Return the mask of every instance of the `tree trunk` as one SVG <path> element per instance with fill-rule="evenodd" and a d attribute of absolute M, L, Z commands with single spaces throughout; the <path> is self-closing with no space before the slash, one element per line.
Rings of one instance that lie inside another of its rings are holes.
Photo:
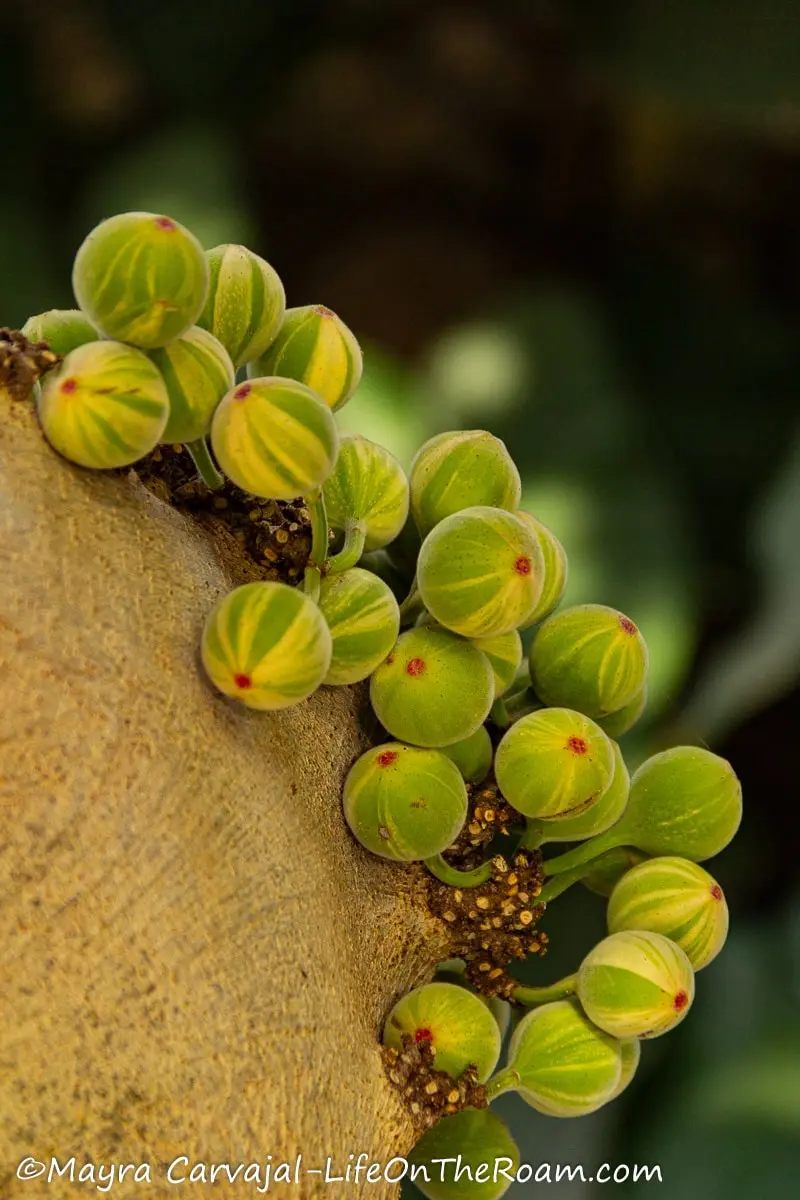
<path fill-rule="evenodd" d="M 156 499 L 132 474 L 89 473 L 64 461 L 44 442 L 31 405 L 0 395 L 0 780 L 0 939 L 0 1196 L 75 1196 L 75 1184 L 65 1179 L 44 1186 L 17 1181 L 16 1164 L 28 1154 L 41 1161 L 150 1164 L 152 1196 L 183 1194 L 165 1181 L 165 1166 L 178 1156 L 209 1164 L 302 1160 L 301 1169 L 331 1167 L 338 1175 L 361 1150 L 381 1164 L 407 1151 L 415 1138 L 407 1117 L 383 1072 L 377 1039 L 386 1010 L 399 995 L 423 980 L 445 951 L 441 932 L 424 910 L 422 872 L 381 862 L 353 843 L 342 817 L 340 795 L 344 772 L 366 743 L 357 718 L 364 696 L 356 689 L 323 689 L 301 706 L 274 715 L 246 711 L 212 690 L 197 663 L 204 618 L 216 600 L 248 576 L 226 542 Z M 310 1175 L 271 1194 L 308 1198 L 333 1195 L 321 1176 Z M 397 1185 L 383 1182 L 367 1189 L 374 1200 L 397 1195 Z M 248 1187 L 217 1185 L 214 1195 L 248 1195 Z M 130 1177 L 113 1194 L 142 1195 Z"/>

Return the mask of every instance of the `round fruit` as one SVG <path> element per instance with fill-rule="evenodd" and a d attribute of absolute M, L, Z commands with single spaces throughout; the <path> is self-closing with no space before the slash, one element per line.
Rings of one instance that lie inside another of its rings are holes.
<path fill-rule="evenodd" d="M 60 454 L 81 466 L 99 469 L 119 468 L 132 464 L 151 452 L 162 439 L 169 415 L 169 399 L 163 377 L 142 351 L 115 341 L 96 341 L 87 343 L 70 352 L 58 366 L 43 376 L 37 402 L 39 418 L 47 439 Z"/>
<path fill-rule="evenodd" d="M 493 701 L 494 688 L 491 668 L 486 657 L 470 643 L 443 630 L 418 627 L 401 634 L 391 652 L 370 678 L 370 700 L 378 718 L 393 737 L 416 745 L 442 747 L 464 739 L 474 733 L 487 717 Z"/>
<path fill-rule="evenodd" d="M 363 367 L 362 353 L 355 336 L 336 314 L 322 304 L 287 309 L 281 328 L 269 347 L 247 370 L 253 376 L 278 375 L 297 380 L 312 389 L 334 411 L 342 407 L 353 395 L 361 378 Z"/>
<path fill-rule="evenodd" d="M 500 1200 L 508 1190 L 520 1164 L 520 1152 L 504 1122 L 489 1109 L 467 1108 L 442 1118 L 417 1142 L 408 1155 L 408 1160 L 414 1170 L 414 1186 L 429 1200 Z"/>
<path fill-rule="evenodd" d="M 628 801 L 630 786 L 630 776 L 618 745 L 612 741 L 615 765 L 611 781 L 597 802 L 577 815 L 542 823 L 540 845 L 550 842 L 582 841 L 605 831 L 618 821 L 624 811 Z"/>
<path fill-rule="evenodd" d="M 109 337 L 147 349 L 159 347 L 180 336 L 196 322 L 204 306 L 208 284 L 208 266 L 200 243 L 186 228 L 167 216 L 143 212 L 128 212 L 106 219 L 90 232 L 77 252 L 73 270 L 73 289 L 80 308 L 97 328 Z"/>
<path fill-rule="evenodd" d="M 538 600 L 542 588 L 543 562 L 538 542 L 522 521 L 511 513 L 488 507 L 472 507 L 446 517 L 425 538 L 418 559 L 418 586 L 424 604 L 435 620 L 446 628 L 469 638 L 493 637 L 516 630 L 528 617 Z"/>
<path fill-rule="evenodd" d="M 360 843 L 376 855 L 397 861 L 420 861 L 440 853 L 453 843 L 464 824 L 468 805 L 466 787 L 456 765 L 441 752 L 390 742 L 365 752 L 349 771 L 344 788 L 344 815 L 351 830 Z"/>
<path fill-rule="evenodd" d="M 598 723 L 611 738 L 619 738 L 632 729 L 644 713 L 647 703 L 648 691 L 646 682 L 630 702 L 618 711 L 597 719 Z"/>
<path fill-rule="evenodd" d="M 423 538 L 444 518 L 464 509 L 480 505 L 514 510 L 519 503 L 521 488 L 519 473 L 503 442 L 486 431 L 474 430 L 438 434 L 425 443 L 414 458 L 410 469 L 411 508 L 415 523 Z"/>
<path fill-rule="evenodd" d="M 486 778 L 492 765 L 493 751 L 491 739 L 485 725 L 480 725 L 472 735 L 453 744 L 441 747 L 442 751 L 455 763 L 467 783 L 479 784 Z"/>
<path fill-rule="evenodd" d="M 206 252 L 209 270 L 209 283 L 205 306 L 196 323 L 221 342 L 237 369 L 255 359 L 266 350 L 280 330 L 285 311 L 285 292 L 279 276 L 270 264 L 244 246 L 224 243 Z M 278 372 L 256 372 L 265 376 Z"/>
<path fill-rule="evenodd" d="M 433 1051 L 435 1069 L 447 1072 L 455 1080 L 470 1066 L 477 1067 L 479 1082 L 485 1082 L 497 1064 L 501 1048 L 501 1034 L 496 1020 L 483 1000 L 463 987 L 445 982 L 431 982 L 415 989 L 401 998 L 389 1014 L 383 1030 L 383 1045 L 402 1050 L 403 1034 L 410 1035 L 415 1044 L 427 1043 Z"/>
<path fill-rule="evenodd" d="M 694 998 L 694 973 L 686 954 L 673 942 L 659 934 L 642 931 L 626 931 L 612 934 L 594 947 L 584 959 L 577 974 L 576 993 L 590 1021 L 607 1033 L 620 1038 L 653 1038 L 668 1032 L 684 1019 Z"/>
<path fill-rule="evenodd" d="M 207 331 L 194 325 L 187 332 L 164 347 L 151 351 L 148 355 L 162 374 L 169 394 L 170 414 L 161 441 L 176 443 L 191 442 L 205 436 L 208 432 L 214 412 L 223 395 L 233 387 L 235 378 L 233 365 L 224 346 Z"/>
<path fill-rule="evenodd" d="M 556 609 L 563 597 L 568 581 L 568 560 L 563 546 L 550 529 L 526 511 L 519 510 L 515 513 L 529 528 L 537 538 L 542 553 L 544 564 L 544 574 L 542 592 L 532 613 L 525 622 L 523 628 L 527 628 L 544 620 Z"/>
<path fill-rule="evenodd" d="M 333 471 L 338 451 L 338 435 L 332 412 L 304 385 L 288 379 L 275 377 L 254 379 L 235 387 L 224 396 L 215 411 L 211 427 L 211 441 L 215 456 L 224 473 L 242 489 L 262 498 L 290 500 L 319 488 Z"/>
<path fill-rule="evenodd" d="M 303 593 L 282 583 L 267 581 L 242 585 L 223 598 L 210 613 L 202 635 L 201 652 L 203 665 L 211 681 L 219 691 L 251 708 L 265 710 L 286 708 L 304 700 L 320 686 L 328 670 L 331 657 L 331 637 L 320 609 Z"/>
<path fill-rule="evenodd" d="M 322 580 L 319 606 L 330 630 L 332 641 L 332 655 L 330 667 L 323 683 L 330 685 L 351 684 L 366 678 L 390 652 L 398 636 L 400 623 L 399 607 L 389 587 L 377 576 L 359 567 L 336 574 Z"/>
<path fill-rule="evenodd" d="M 329 524 L 340 531 L 362 526 L 365 533 L 365 551 L 379 549 L 394 539 L 403 527 L 408 513 L 408 483 L 400 463 L 383 447 L 361 436 L 345 436 L 341 438 L 339 454 L 334 471 L 325 484 L 324 492 Z"/>
<path fill-rule="evenodd" d="M 83 313 L 78 310 L 61 310 L 55 309 L 29 318 L 20 330 L 30 343 L 45 341 L 52 352 L 63 357 L 80 346 L 99 339 L 100 335 Z"/>
<path fill-rule="evenodd" d="M 493 670 L 495 685 L 495 698 L 502 696 L 511 686 L 516 676 L 522 661 L 523 650 L 521 637 L 517 631 L 513 631 L 493 637 L 471 639 L 474 645 L 486 655 Z"/>

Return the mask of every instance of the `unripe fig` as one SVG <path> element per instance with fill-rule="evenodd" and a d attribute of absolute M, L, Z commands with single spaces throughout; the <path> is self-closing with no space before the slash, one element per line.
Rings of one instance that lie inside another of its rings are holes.
<path fill-rule="evenodd" d="M 472 987 L 466 978 L 466 963 L 464 959 L 457 958 L 441 961 L 436 967 L 436 977 L 438 981 L 453 983 L 473 991 Z M 502 1038 L 507 1033 L 511 1023 L 511 1004 L 497 996 L 489 997 L 475 993 L 489 1009 L 497 1022 Z"/>
<path fill-rule="evenodd" d="M 81 345 L 98 340 L 100 335 L 85 315 L 78 310 L 63 310 L 55 309 L 29 318 L 23 326 L 21 332 L 31 343 L 45 341 L 53 353 L 63 357 Z"/>
<path fill-rule="evenodd" d="M 303 592 L 282 583 L 266 581 L 246 584 L 229 593 L 214 607 L 205 624 L 201 645 L 202 663 L 211 681 L 219 691 L 252 709 L 269 710 L 286 708 L 304 700 L 320 686 L 328 670 L 331 657 L 331 637 L 321 611 Z"/>
<path fill-rule="evenodd" d="M 519 473 L 503 442 L 486 431 L 474 430 L 439 434 L 427 441 L 416 454 L 410 469 L 411 509 L 417 527 L 423 539 L 442 519 L 466 508 L 482 505 L 514 511 L 520 501 L 521 488 Z"/>
<path fill-rule="evenodd" d="M 617 738 L 622 736 L 635 726 L 643 714 L 647 705 L 648 693 L 646 682 L 640 690 L 629 703 L 617 711 L 606 716 L 597 718 L 597 722 L 610 737 Z"/>
<path fill-rule="evenodd" d="M 268 348 L 247 370 L 253 376 L 278 375 L 297 380 L 310 388 L 334 411 L 342 407 L 353 395 L 361 379 L 363 364 L 361 349 L 354 335 L 336 314 L 323 305 L 309 305 L 286 310 L 280 330 Z"/>
<path fill-rule="evenodd" d="M 590 718 L 568 709 L 552 708 L 533 712 L 515 722 L 502 738 L 496 752 L 495 771 L 499 788 L 508 802 L 522 814 L 545 822 L 562 820 L 570 814 L 574 817 L 597 804 L 612 781 L 615 769 L 615 758 L 612 743 Z"/>
<path fill-rule="evenodd" d="M 560 542 L 550 529 L 525 510 L 517 510 L 516 514 L 529 528 L 537 538 L 543 555 L 544 568 L 542 592 L 532 613 L 521 628 L 527 628 L 544 620 L 556 609 L 563 597 L 568 581 L 568 562 L 565 550 Z"/>
<path fill-rule="evenodd" d="M 370 699 L 378 719 L 394 737 L 419 746 L 449 746 L 470 736 L 486 720 L 493 701 L 494 688 L 491 668 L 486 657 L 470 643 L 443 630 L 420 627 L 411 629 L 400 635 L 392 651 L 371 677 Z"/>
<path fill-rule="evenodd" d="M 545 704 L 572 707 L 596 719 L 615 712 L 629 703 L 645 684 L 648 666 L 648 654 L 645 641 L 632 621 L 616 610 L 603 605 L 587 604 L 565 609 L 546 620 L 535 635 L 530 652 L 531 681 L 535 692 Z"/>
<path fill-rule="evenodd" d="M 402 1049 L 402 1034 L 410 1034 L 416 1043 L 427 1042 L 434 1054 L 434 1068 L 447 1072 L 456 1080 L 470 1064 L 477 1068 L 479 1082 L 485 1082 L 497 1064 L 501 1048 L 501 1035 L 496 1020 L 482 999 L 461 986 L 444 982 L 431 982 L 415 989 L 401 998 L 390 1012 L 383 1030 L 383 1044 L 396 1049 Z"/>
<path fill-rule="evenodd" d="M 522 661 L 523 650 L 521 638 L 518 631 L 514 630 L 507 633 L 493 637 L 471 639 L 476 646 L 488 659 L 493 671 L 495 687 L 495 698 L 500 697 L 510 688 L 516 676 Z"/>
<path fill-rule="evenodd" d="M 491 739 L 484 725 L 480 725 L 473 734 L 453 744 L 441 747 L 442 751 L 455 763 L 466 782 L 477 784 L 482 782 L 488 774 L 492 764 L 493 750 Z"/>
<path fill-rule="evenodd" d="M 620 1039 L 621 1051 L 621 1073 L 620 1080 L 610 1100 L 616 1100 L 629 1085 L 636 1074 L 641 1058 L 641 1043 L 638 1038 Z"/>
<path fill-rule="evenodd" d="M 143 352 L 116 341 L 96 341 L 87 343 L 70 352 L 58 366 L 43 377 L 37 399 L 38 414 L 45 435 L 53 447 L 66 458 L 82 466 L 97 469 L 111 469 L 130 465 L 152 451 L 162 439 L 169 415 L 169 400 L 165 383 L 159 371 Z"/>
<path fill-rule="evenodd" d="M 529 616 L 540 596 L 543 578 L 543 560 L 538 541 L 517 516 L 496 508 L 480 506 L 465 509 L 443 519 L 425 538 L 418 558 L 418 587 L 424 603 L 436 621 L 447 628 L 468 638 L 494 637 L 517 629 Z"/>
<path fill-rule="evenodd" d="M 80 308 L 100 331 L 109 337 L 147 349 L 163 346 L 184 333 L 196 322 L 204 306 L 208 284 L 208 266 L 201 245 L 189 231 L 169 217 L 145 212 L 130 212 L 114 216 L 103 221 L 90 232 L 77 252 L 73 270 L 73 289 Z"/>
<path fill-rule="evenodd" d="M 274 377 L 253 379 L 235 387 L 224 396 L 214 414 L 211 427 L 211 443 L 219 465 L 232 481 L 247 492 L 265 498 L 289 500 L 319 488 L 334 468 L 338 451 L 338 434 L 332 412 L 304 385 L 288 379 Z"/>
<path fill-rule="evenodd" d="M 618 1038 L 653 1038 L 668 1032 L 684 1019 L 694 998 L 694 972 L 687 956 L 676 944 L 660 934 L 643 931 L 625 931 L 612 934 L 594 947 L 584 959 L 577 974 L 576 993 L 587 1016 L 599 1028 Z"/>
<path fill-rule="evenodd" d="M 330 667 L 323 683 L 330 685 L 351 684 L 366 678 L 389 653 L 397 639 L 400 623 L 399 606 L 388 585 L 370 571 L 354 568 L 322 580 L 319 606 L 330 630 L 332 641 L 332 655 Z"/>
<path fill-rule="evenodd" d="M 610 896 L 617 882 L 629 871 L 640 862 L 648 861 L 648 856 L 633 847 L 620 846 L 607 851 L 595 860 L 589 863 L 580 880 L 587 889 L 606 898 Z"/>
<path fill-rule="evenodd" d="M 391 453 L 378 444 L 360 436 L 342 436 L 340 444 L 339 455 L 333 472 L 323 489 L 329 523 L 334 528 L 346 531 L 360 526 L 365 530 L 364 550 L 369 551 L 381 548 L 393 540 L 401 530 L 408 514 L 408 482 L 401 466 Z"/>
<path fill-rule="evenodd" d="M 504 1122 L 489 1109 L 468 1108 L 442 1118 L 428 1130 L 407 1156 L 411 1167 L 409 1175 L 417 1189 L 429 1200 L 501 1200 L 508 1190 L 520 1164 L 520 1152 Z"/>
<path fill-rule="evenodd" d="M 728 909 L 722 890 L 716 880 L 701 867 L 685 859 L 665 856 L 651 859 L 633 868 L 616 884 L 609 901 L 607 916 L 609 932 L 616 933 L 625 930 L 642 930 L 659 933 L 677 944 L 685 952 L 695 972 L 702 969 L 715 958 L 722 948 L 727 936 L 729 920 Z"/>
<path fill-rule="evenodd" d="M 161 442 L 179 443 L 197 441 L 208 433 L 214 412 L 220 400 L 234 386 L 235 376 L 233 365 L 225 348 L 214 336 L 198 326 L 193 326 L 187 332 L 164 347 L 148 352 L 148 357 L 156 364 L 164 379 L 170 400 L 170 414 Z"/>
<path fill-rule="evenodd" d="M 468 805 L 466 787 L 456 765 L 441 752 L 390 742 L 366 751 L 352 767 L 345 781 L 343 801 L 345 818 L 356 839 L 374 854 L 396 861 L 420 861 L 442 852 L 457 838 L 466 818 Z"/>
<path fill-rule="evenodd" d="M 283 285 L 275 269 L 261 257 L 242 245 L 223 244 L 205 252 L 209 270 L 209 285 L 204 308 L 196 323 L 215 336 L 224 345 L 236 369 L 251 362 L 266 350 L 280 331 L 285 311 L 285 293 Z M 273 375 L 281 372 L 263 371 L 256 375 Z"/>
<path fill-rule="evenodd" d="M 512 1035 L 508 1051 L 508 1065 L 500 1076 L 512 1078 L 515 1072 L 518 1081 L 508 1083 L 537 1111 L 555 1117 L 577 1117 L 592 1112 L 611 1099 L 618 1087 L 621 1078 L 622 1049 L 618 1040 L 594 1025 L 571 998 L 545 1004 L 529 1012 L 518 1024 Z"/>
<path fill-rule="evenodd" d="M 596 803 L 578 814 L 541 823 L 540 836 L 537 841 L 540 845 L 550 842 L 582 841 L 605 831 L 619 820 L 628 802 L 630 783 L 630 776 L 618 744 L 611 740 L 615 766 L 611 781 Z M 548 713 L 554 710 L 541 710 Z"/>

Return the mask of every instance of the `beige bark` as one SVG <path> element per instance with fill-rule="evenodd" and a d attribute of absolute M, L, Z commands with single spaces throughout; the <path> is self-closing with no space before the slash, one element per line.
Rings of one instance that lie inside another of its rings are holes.
<path fill-rule="evenodd" d="M 339 795 L 345 770 L 365 744 L 356 719 L 363 696 L 355 689 L 323 689 L 307 703 L 277 715 L 247 712 L 211 690 L 198 667 L 198 641 L 206 612 L 243 575 L 218 539 L 154 498 L 133 476 L 86 472 L 65 462 L 45 443 L 31 407 L 0 394 L 0 411 L 0 977 L 0 1197 L 75 1197 L 76 1184 L 17 1181 L 16 1165 L 23 1156 L 151 1164 L 152 1186 L 116 1185 L 112 1195 L 248 1195 L 246 1186 L 167 1187 L 162 1166 L 181 1154 L 206 1163 L 304 1159 L 304 1166 L 321 1167 L 329 1154 L 340 1167 L 361 1150 L 382 1163 L 414 1141 L 408 1121 L 382 1071 L 376 1034 L 393 999 L 426 977 L 443 950 L 438 930 L 420 907 L 421 873 L 373 859 L 353 842 L 343 821 Z M 310 1175 L 299 1187 L 276 1187 L 270 1194 L 308 1198 L 342 1194 Z M 378 1200 L 398 1194 L 386 1183 L 364 1192 Z"/>

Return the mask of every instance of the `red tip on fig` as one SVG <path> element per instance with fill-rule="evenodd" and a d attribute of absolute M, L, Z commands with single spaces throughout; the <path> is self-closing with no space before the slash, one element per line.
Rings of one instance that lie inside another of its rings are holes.
<path fill-rule="evenodd" d="M 387 751 L 378 755 L 376 759 L 377 763 L 382 767 L 390 766 L 399 756 L 398 752 L 394 751 Z"/>
<path fill-rule="evenodd" d="M 69 378 L 61 382 L 60 389 L 63 394 L 72 394 L 77 390 L 78 382 L 75 378 Z"/>
<path fill-rule="evenodd" d="M 571 736 L 568 740 L 567 745 L 571 752 L 577 755 L 583 755 L 587 753 L 588 749 L 588 745 L 584 738 L 576 736 Z"/>
<path fill-rule="evenodd" d="M 712 896 L 715 900 L 720 901 L 723 899 L 723 893 L 721 887 L 718 885 L 714 885 L 710 890 Z"/>
<path fill-rule="evenodd" d="M 522 576 L 526 576 L 530 574 L 532 569 L 532 564 L 530 558 L 523 556 L 521 556 L 516 559 L 514 568 L 517 574 Z"/>
<path fill-rule="evenodd" d="M 673 1005 L 676 1011 L 680 1012 L 685 1008 L 689 1001 L 689 998 L 687 992 L 682 990 L 677 993 L 674 999 Z"/>
<path fill-rule="evenodd" d="M 248 382 L 238 386 L 234 392 L 234 399 L 242 399 L 251 393 L 251 386 Z"/>
<path fill-rule="evenodd" d="M 155 218 L 155 224 L 160 228 L 166 231 L 176 231 L 176 223 L 166 216 L 160 216 Z"/>
<path fill-rule="evenodd" d="M 426 665 L 423 659 L 419 658 L 412 658 L 407 664 L 406 669 L 406 673 L 412 676 L 418 676 L 423 674 L 426 669 Z"/>
<path fill-rule="evenodd" d="M 252 680 L 250 676 L 246 674 L 236 674 L 234 677 L 234 681 L 237 687 L 243 689 L 249 689 L 252 685 Z"/>
<path fill-rule="evenodd" d="M 619 624 L 623 631 L 632 636 L 638 632 L 637 625 L 626 616 L 620 616 L 619 620 Z"/>
<path fill-rule="evenodd" d="M 335 314 L 327 307 L 323 305 L 313 305 L 313 311 L 322 316 L 328 318 L 334 317 Z"/>
<path fill-rule="evenodd" d="M 414 1037 L 417 1045 L 424 1043 L 432 1044 L 433 1040 L 433 1035 L 430 1029 L 426 1028 L 416 1029 Z"/>

